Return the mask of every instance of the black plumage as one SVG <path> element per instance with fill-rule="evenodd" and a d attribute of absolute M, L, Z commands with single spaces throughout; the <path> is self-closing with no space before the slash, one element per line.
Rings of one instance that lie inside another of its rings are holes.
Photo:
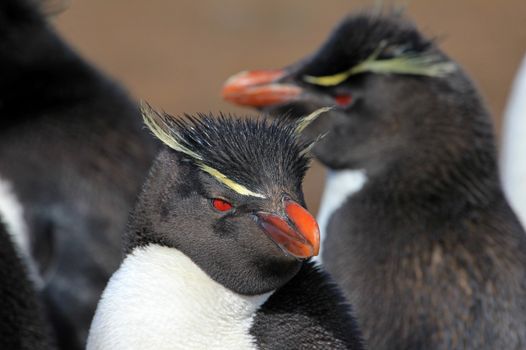
<path fill-rule="evenodd" d="M 326 272 L 312 262 L 305 262 L 296 276 L 288 283 L 273 294 L 257 313 L 251 331 L 257 340 L 257 344 L 260 349 L 359 349 L 363 348 L 361 334 L 355 321 L 351 316 L 351 308 L 339 289 Z"/>
<path fill-rule="evenodd" d="M 389 17 L 373 15 L 364 12 L 363 14 L 350 16 L 339 24 L 330 35 L 328 39 L 313 56 L 299 66 L 297 74 L 306 74 L 314 76 L 320 76 L 336 74 L 348 69 L 364 61 L 384 42 L 386 46 L 386 50 L 381 51 L 379 59 L 391 58 L 402 52 L 420 53 L 433 49 L 433 41 L 420 35 L 412 23 L 400 20 L 397 16 Z"/>
<path fill-rule="evenodd" d="M 51 335 L 51 331 L 46 319 L 44 309 L 33 285 L 29 278 L 25 267 L 18 254 L 5 225 L 0 217 L 0 333 L 0 349 L 7 349 L 31 350 L 38 349 L 46 350 L 55 348 Z"/>
<path fill-rule="evenodd" d="M 89 325 L 99 297 L 109 277 L 121 259 L 121 234 L 125 226 L 127 215 L 154 156 L 155 151 L 154 142 L 142 127 L 140 114 L 135 104 L 120 87 L 83 60 L 60 39 L 40 11 L 38 2 L 29 0 L 5 0 L 0 2 L 0 179 L 10 183 L 14 193 L 23 206 L 25 220 L 34 258 L 45 283 L 42 294 L 59 338 L 59 346 L 68 349 L 83 348 Z"/>
<path fill-rule="evenodd" d="M 374 349 L 522 349 L 526 341 L 526 234 L 503 196 L 497 170 L 495 140 L 490 116 L 482 99 L 471 81 L 458 65 L 444 54 L 433 40 L 427 39 L 406 19 L 398 15 L 361 13 L 345 19 L 317 53 L 284 69 L 277 80 L 271 82 L 275 93 L 281 85 L 292 85 L 301 90 L 291 99 L 262 107 L 277 114 L 284 109 L 300 115 L 325 105 L 337 105 L 329 114 L 313 123 L 304 133 L 309 137 L 328 131 L 327 136 L 313 148 L 316 157 L 332 171 L 362 171 L 367 179 L 360 191 L 347 198 L 328 218 L 323 257 L 325 267 L 342 286 L 354 306 L 368 346 Z M 307 78 L 328 76 L 351 70 L 372 55 L 379 48 L 377 60 L 417 58 L 418 69 L 404 75 L 399 67 L 375 67 L 347 76 L 337 83 Z M 260 79 L 258 85 L 241 87 L 246 91 L 257 89 L 265 93 Z M 235 85 L 233 77 L 227 84 Z M 437 64 L 443 69 L 436 71 Z"/>
<path fill-rule="evenodd" d="M 297 124 L 284 118 L 270 124 L 264 119 L 257 117 L 255 121 L 248 118 L 236 118 L 226 115 L 215 117 L 211 115 L 199 114 L 195 117 L 190 115 L 175 118 L 165 114 L 157 114 L 170 129 L 174 136 L 185 147 L 200 155 L 202 159 L 202 163 L 211 167 L 226 175 L 233 180 L 249 188 L 264 189 L 267 185 L 300 187 L 303 176 L 308 167 L 309 159 L 308 154 L 304 154 L 306 149 L 311 146 L 311 142 L 300 139 L 295 131 Z"/>

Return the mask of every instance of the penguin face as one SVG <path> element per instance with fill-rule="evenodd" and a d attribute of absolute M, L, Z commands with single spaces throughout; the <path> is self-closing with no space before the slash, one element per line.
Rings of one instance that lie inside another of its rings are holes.
<path fill-rule="evenodd" d="M 310 125 L 305 134 L 308 138 L 325 133 L 326 137 L 315 146 L 314 152 L 318 159 L 330 168 L 365 168 L 371 173 L 380 170 L 403 154 L 411 153 L 411 140 L 421 135 L 422 115 L 417 114 L 414 107 L 423 101 L 436 99 L 430 86 L 453 69 L 453 65 L 429 41 L 425 40 L 411 24 L 397 17 L 376 17 L 369 15 L 358 15 L 344 20 L 317 53 L 306 59 L 280 70 L 243 72 L 233 76 L 225 84 L 223 91 L 224 98 L 237 104 L 254 106 L 274 115 L 289 113 L 293 116 L 302 115 L 322 106 L 334 106 L 333 110 Z"/>
<path fill-rule="evenodd" d="M 190 258 L 216 281 L 239 294 L 260 294 L 280 287 L 296 274 L 303 260 L 319 253 L 319 230 L 316 222 L 304 207 L 301 180 L 306 167 L 306 157 L 300 153 L 303 148 L 286 129 L 257 122 L 206 119 L 202 122 L 196 121 L 172 130 L 177 134 L 179 146 L 186 149 L 187 153 L 168 148 L 161 152 L 153 167 L 138 203 L 127 238 L 129 251 L 137 246 L 155 243 L 178 249 Z M 281 151 L 279 155 L 270 156 L 264 152 Z"/>

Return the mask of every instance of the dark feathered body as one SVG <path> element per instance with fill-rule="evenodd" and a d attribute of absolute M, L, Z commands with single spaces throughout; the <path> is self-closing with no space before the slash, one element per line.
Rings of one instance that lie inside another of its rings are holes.
<path fill-rule="evenodd" d="M 423 37 L 412 23 L 399 16 L 359 14 L 345 19 L 318 52 L 307 59 L 283 69 L 269 90 L 276 94 L 280 85 L 296 87 L 296 96 L 288 101 L 266 106 L 270 111 L 291 110 L 293 114 L 300 115 L 325 105 L 337 105 L 326 117 L 319 119 L 306 129 L 307 136 L 329 133 L 313 150 L 318 159 L 334 172 L 361 172 L 365 179 L 363 188 L 347 197 L 328 217 L 322 258 L 325 267 L 341 285 L 356 311 L 367 345 L 372 349 L 521 349 L 526 347 L 526 235 L 504 197 L 497 172 L 496 149 L 490 116 L 479 94 L 466 74 L 437 47 L 436 43 Z M 239 95 L 234 77 L 226 85 Z M 254 88 L 266 93 L 260 77 Z M 326 193 L 326 198 L 341 197 L 341 193 Z M 342 79 L 333 79 L 341 72 L 350 72 Z M 342 95 L 348 103 L 340 103 Z"/>
<path fill-rule="evenodd" d="M 357 314 L 370 348 L 379 349 L 523 349 L 525 336 L 526 308 L 525 288 L 526 274 L 522 265 L 526 263 L 524 252 L 526 248 L 523 233 L 506 203 L 497 198 L 485 208 L 470 208 L 456 215 L 431 215 L 415 208 L 414 204 L 393 203 L 396 209 L 379 206 L 360 194 L 353 198 L 330 219 L 329 236 L 326 242 L 324 260 L 327 267 L 332 272 L 356 307 Z M 334 229 L 344 226 L 352 235 Z M 394 210 L 396 215 L 385 214 Z"/>
<path fill-rule="evenodd" d="M 436 155 L 447 159 L 433 159 L 431 149 L 427 159 L 409 159 L 381 178 L 371 178 L 362 191 L 352 197 L 330 218 L 327 228 L 328 236 L 325 243 L 324 264 L 342 286 L 353 303 L 369 344 L 373 349 L 522 349 L 526 338 L 526 242 L 523 230 L 503 197 L 497 178 L 489 123 L 474 128 L 487 134 L 485 138 L 466 137 L 462 151 L 447 152 L 452 143 L 435 146 L 445 150 Z"/>
<path fill-rule="evenodd" d="M 493 130 L 490 117 L 478 93 L 467 76 L 458 67 L 456 72 L 444 78 L 404 76 L 369 76 L 360 82 L 370 98 L 357 102 L 351 113 L 381 117 L 374 121 L 378 130 L 371 133 L 371 141 L 380 140 L 370 150 L 358 149 L 353 167 L 365 169 L 368 178 L 364 188 L 352 197 L 329 219 L 325 244 L 324 264 L 339 282 L 355 307 L 368 344 L 373 349 L 520 349 L 526 346 L 526 235 L 505 199 L 498 178 Z M 330 165 L 339 161 L 321 150 L 320 155 Z M 360 160 L 360 153 L 369 155 Z"/>
<path fill-rule="evenodd" d="M 297 275 L 284 286 L 276 291 L 257 312 L 250 332 L 255 338 L 259 349 L 306 349 L 363 349 L 361 334 L 351 314 L 350 308 L 339 289 L 325 272 L 311 262 L 305 262 Z"/>
<path fill-rule="evenodd" d="M 31 350 L 38 349 L 46 350 L 54 348 L 50 334 L 50 328 L 47 322 L 43 308 L 34 287 L 29 279 L 24 265 L 19 257 L 1 217 L 0 220 L 0 334 L 0 349 L 7 349 Z"/>
<path fill-rule="evenodd" d="M 23 207 L 34 258 L 41 271 L 45 284 L 43 295 L 64 349 L 83 348 L 89 325 L 98 299 L 109 277 L 121 259 L 121 235 L 131 205 L 153 158 L 154 148 L 149 136 L 143 131 L 138 109 L 121 88 L 84 62 L 60 40 L 30 1 L 8 0 L 0 4 L 0 178 L 10 183 L 15 194 Z"/>

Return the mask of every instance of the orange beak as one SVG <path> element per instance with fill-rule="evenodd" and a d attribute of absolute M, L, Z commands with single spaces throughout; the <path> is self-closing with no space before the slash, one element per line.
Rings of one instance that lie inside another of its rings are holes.
<path fill-rule="evenodd" d="M 266 213 L 258 213 L 258 222 L 267 235 L 283 250 L 293 256 L 300 259 L 306 259 L 319 254 L 320 242 L 320 234 L 317 222 L 307 210 L 294 201 L 288 200 L 285 203 L 285 218 L 274 214 Z"/>
<path fill-rule="evenodd" d="M 281 84 L 277 82 L 286 74 L 284 70 L 256 70 L 252 71 L 244 71 L 230 77 L 223 86 L 222 95 L 224 99 L 235 104 L 246 106 L 259 107 L 269 106 L 288 102 L 295 99 L 302 93 L 302 89 L 294 85 L 288 84 Z"/>

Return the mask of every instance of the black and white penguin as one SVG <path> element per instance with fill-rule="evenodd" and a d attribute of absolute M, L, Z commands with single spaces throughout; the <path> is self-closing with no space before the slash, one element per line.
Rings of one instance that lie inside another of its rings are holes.
<path fill-rule="evenodd" d="M 47 323 L 45 313 L 25 266 L 20 257 L 16 247 L 1 216 L 0 218 L 0 334 L 0 349 L 34 350 L 39 349 L 43 350 L 54 349 L 54 345 L 51 335 L 51 329 Z"/>
<path fill-rule="evenodd" d="M 144 115 L 147 126 L 167 146 L 159 155 L 140 196 L 125 238 L 127 254 L 121 266 L 111 279 L 98 306 L 91 328 L 87 346 L 87 350 L 155 349 L 362 349 L 360 335 L 350 314 L 349 307 L 336 287 L 325 273 L 308 261 L 302 261 L 318 254 L 319 234 L 317 223 L 304 207 L 301 182 L 308 165 L 307 153 L 311 144 L 299 140 L 300 132 L 320 111 L 287 126 L 281 122 L 206 116 L 177 119 L 145 107 Z"/>
<path fill-rule="evenodd" d="M 84 348 L 89 326 L 99 298 L 109 278 L 122 260 L 121 236 L 128 216 L 156 152 L 151 136 L 144 130 L 138 108 L 121 88 L 85 62 L 58 37 L 42 13 L 37 0 L 1 0 L 0 6 L 0 213 L 4 216 L 41 292 L 59 338 L 60 347 L 67 350 Z"/>
<path fill-rule="evenodd" d="M 526 239 L 524 230 L 505 199 L 499 180 L 493 131 L 489 114 L 473 84 L 460 67 L 439 50 L 435 42 L 422 36 L 412 23 L 400 16 L 362 13 L 348 17 L 339 25 L 319 51 L 305 60 L 281 70 L 242 72 L 228 80 L 222 93 L 226 98 L 236 103 L 258 107 L 274 113 L 285 110 L 296 116 L 327 105 L 337 106 L 304 130 L 307 136 L 329 133 L 312 149 L 318 159 L 330 169 L 327 186 L 322 203 L 320 225 L 326 236 L 323 246 L 323 264 L 341 285 L 353 305 L 366 342 L 371 349 L 520 349 L 526 345 Z"/>

